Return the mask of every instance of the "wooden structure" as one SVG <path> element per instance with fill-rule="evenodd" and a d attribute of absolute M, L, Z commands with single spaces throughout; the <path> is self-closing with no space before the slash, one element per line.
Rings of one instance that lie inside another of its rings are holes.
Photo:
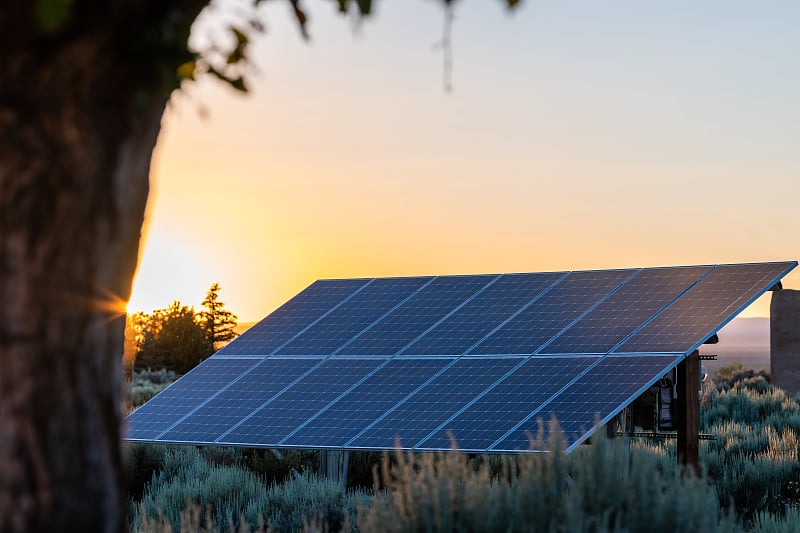
<path fill-rule="evenodd" d="M 700 471 L 699 464 L 699 393 L 698 389 L 700 364 L 699 359 L 699 352 L 696 350 L 680 363 L 677 367 L 677 395 L 674 421 L 677 429 L 677 454 L 679 464 L 691 469 L 699 475 Z"/>

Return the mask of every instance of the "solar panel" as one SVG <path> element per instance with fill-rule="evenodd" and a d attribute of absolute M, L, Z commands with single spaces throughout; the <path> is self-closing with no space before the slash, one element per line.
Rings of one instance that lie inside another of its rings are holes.
<path fill-rule="evenodd" d="M 400 306 L 392 313 L 362 334 L 354 338 L 352 342 L 337 352 L 345 355 L 387 355 L 396 354 L 438 322 L 461 305 L 467 303 L 469 298 L 498 276 L 453 276 L 437 278 L 426 287 Z"/>
<path fill-rule="evenodd" d="M 671 301 L 689 288 L 711 270 L 709 267 L 689 267 L 685 268 L 651 269 L 641 271 L 622 290 L 615 293 L 543 349 L 540 353 L 556 354 L 561 353 L 606 353 Z"/>
<path fill-rule="evenodd" d="M 149 440 L 154 439 L 186 415 L 199 404 L 207 400 L 243 373 L 258 363 L 252 359 L 224 359 L 212 358 L 207 359 L 128 416 L 127 420 L 130 430 L 128 438 L 132 440 Z"/>
<path fill-rule="evenodd" d="M 162 440 L 173 442 L 201 442 L 212 443 L 235 424 L 257 409 L 269 398 L 277 394 L 289 384 L 303 375 L 316 365 L 321 364 L 319 359 L 298 359 L 266 358 L 215 397 L 211 398 L 160 436 Z"/>
<path fill-rule="evenodd" d="M 512 372 L 478 395 L 455 416 L 439 426 L 429 437 L 415 445 L 414 449 L 427 450 L 446 450 L 452 447 L 451 434 L 462 451 L 485 451 L 517 423 L 527 417 L 530 413 L 580 374 L 583 370 L 596 361 L 594 357 L 533 357 L 524 359 Z"/>
<path fill-rule="evenodd" d="M 307 447 L 309 442 L 317 442 L 319 446 L 341 447 L 365 427 L 424 383 L 451 361 L 442 358 L 434 359 L 395 359 L 379 369 L 324 411 L 320 411 L 316 417 L 309 420 L 290 437 L 282 441 L 282 445 Z"/>
<path fill-rule="evenodd" d="M 255 355 L 266 356 L 282 346 L 330 312 L 346 298 L 351 297 L 359 290 L 363 289 L 372 280 L 360 279 L 346 279 L 344 280 L 320 280 L 310 286 L 252 327 L 244 334 L 218 351 L 216 355 Z"/>
<path fill-rule="evenodd" d="M 229 431 L 218 438 L 217 443 L 258 445 L 275 447 L 286 437 L 312 416 L 342 395 L 358 382 L 366 377 L 381 364 L 385 364 L 387 360 L 363 359 L 328 359 L 315 367 L 285 391 L 266 399 L 267 403 L 256 410 L 246 418 L 239 421 Z"/>
<path fill-rule="evenodd" d="M 668 370 L 676 366 L 682 358 L 682 354 L 648 356 L 644 353 L 636 356 L 606 357 L 601 359 L 587 369 L 559 393 L 555 394 L 510 431 L 498 443 L 488 446 L 494 451 L 509 451 L 528 450 L 531 437 L 538 436 L 539 420 L 547 422 L 555 416 L 565 437 L 568 450 L 574 448 L 598 426 L 603 424 L 638 396 Z M 540 436 L 545 443 L 549 437 L 548 424 L 543 424 L 544 434 Z"/>
<path fill-rule="evenodd" d="M 659 315 L 646 325 L 615 352 L 690 352 L 718 330 L 758 296 L 778 281 L 795 266 L 796 262 L 791 264 L 779 263 L 732 265 L 721 265 L 717 267 Z"/>
<path fill-rule="evenodd" d="M 495 328 L 545 291 L 566 274 L 564 273 L 537 273 L 533 274 L 516 274 L 504 275 L 466 304 L 408 347 L 403 353 L 420 355 L 437 354 L 463 354 L 480 341 Z"/>
<path fill-rule="evenodd" d="M 377 418 L 370 426 L 365 426 L 361 433 L 345 444 L 354 448 L 379 449 L 389 449 L 395 446 L 395 442 L 398 438 L 403 446 L 411 446 L 427 437 L 476 397 L 522 362 L 522 358 L 463 358 L 458 360 L 443 373 L 430 381 L 409 397 L 386 412 L 382 418 Z"/>
<path fill-rule="evenodd" d="M 570 273 L 566 278 L 485 340 L 470 350 L 470 354 L 488 355 L 493 354 L 532 354 L 544 345 L 564 328 L 611 294 L 636 272 L 632 270 L 614 270 L 612 271 L 595 271 Z"/>
<path fill-rule="evenodd" d="M 434 278 L 414 277 L 416 278 L 398 278 L 376 279 L 357 294 L 295 338 L 285 346 L 277 351 L 278 354 L 329 355 L 335 351 L 380 317 L 411 296 L 419 289 Z"/>
<path fill-rule="evenodd" d="M 503 453 L 527 450 L 540 421 L 555 416 L 560 422 L 571 450 L 616 414 L 796 266 L 794 262 L 570 272 L 336 280 L 317 281 L 130 415 L 128 441 L 333 449 L 388 449 L 398 440 L 404 449 L 438 450 L 451 448 L 451 437 L 465 451 Z"/>

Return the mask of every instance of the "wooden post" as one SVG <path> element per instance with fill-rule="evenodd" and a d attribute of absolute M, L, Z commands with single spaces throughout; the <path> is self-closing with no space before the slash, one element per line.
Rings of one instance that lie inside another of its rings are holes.
<path fill-rule="evenodd" d="M 330 480 L 341 485 L 346 488 L 349 462 L 349 454 L 347 451 L 333 450 L 320 450 L 320 462 L 319 471 L 320 475 L 325 477 Z"/>
<path fill-rule="evenodd" d="M 699 460 L 699 352 L 695 351 L 677 365 L 677 393 L 675 419 L 677 431 L 677 448 L 678 464 L 690 467 L 697 476 L 700 472 Z"/>
<path fill-rule="evenodd" d="M 328 451 L 323 449 L 319 451 L 320 455 L 319 462 L 319 468 L 318 472 L 320 477 L 328 477 Z"/>

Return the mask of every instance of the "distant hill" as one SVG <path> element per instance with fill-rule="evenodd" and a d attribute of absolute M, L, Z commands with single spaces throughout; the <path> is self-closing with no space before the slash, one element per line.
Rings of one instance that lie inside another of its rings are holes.
<path fill-rule="evenodd" d="M 245 331 L 255 324 L 257 322 L 239 322 L 235 328 L 234 329 L 235 332 L 240 335 Z"/>
<path fill-rule="evenodd" d="M 757 369 L 761 368 L 769 370 L 770 366 L 770 323 L 769 318 L 760 317 L 756 318 L 736 318 L 718 333 L 720 341 L 717 345 L 705 345 L 700 349 L 701 354 L 715 354 L 719 355 L 718 361 L 707 361 L 703 363 L 710 370 L 715 370 L 724 366 L 735 360 L 740 361 L 744 367 Z"/>

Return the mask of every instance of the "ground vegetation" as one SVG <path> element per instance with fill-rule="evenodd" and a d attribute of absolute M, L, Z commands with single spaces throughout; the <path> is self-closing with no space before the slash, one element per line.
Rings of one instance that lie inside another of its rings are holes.
<path fill-rule="evenodd" d="M 557 453 L 494 457 L 478 457 L 454 451 L 440 454 L 352 454 L 349 490 L 317 477 L 317 453 L 296 451 L 278 457 L 269 451 L 211 447 L 201 448 L 134 445 L 134 471 L 142 471 L 136 491 L 131 493 L 129 520 L 134 531 L 282 531 L 529 531 L 654 532 L 695 531 L 724 532 L 800 532 L 800 465 L 797 442 L 800 425 L 798 398 L 769 384 L 767 375 L 738 368 L 726 368 L 703 387 L 700 430 L 718 437 L 700 444 L 702 471 L 700 478 L 677 467 L 674 441 L 607 439 L 601 435 L 567 456 Z"/>

